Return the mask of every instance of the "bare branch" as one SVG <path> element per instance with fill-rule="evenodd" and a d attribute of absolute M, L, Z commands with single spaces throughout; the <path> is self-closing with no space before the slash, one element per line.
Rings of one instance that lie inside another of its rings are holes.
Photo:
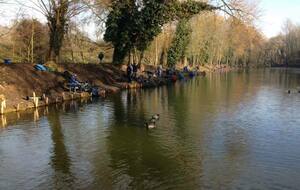
<path fill-rule="evenodd" d="M 230 16 L 242 21 L 246 22 L 251 23 L 259 17 L 260 13 L 259 6 L 258 7 L 259 2 L 258 0 L 254 1 L 246 0 L 216 0 L 212 1 L 212 4 L 216 4 L 217 9 L 221 11 Z"/>
<path fill-rule="evenodd" d="M 0 33 L 0 38 L 1 38 L 11 33 L 11 32 L 18 24 L 18 22 L 15 22 L 12 27 L 11 25 L 8 30 L 3 33 Z M 15 20 L 17 21 L 19 18 L 21 14 L 21 10 L 20 8 L 17 12 Z M 1 4 L 1 0 L 0 2 Z"/>

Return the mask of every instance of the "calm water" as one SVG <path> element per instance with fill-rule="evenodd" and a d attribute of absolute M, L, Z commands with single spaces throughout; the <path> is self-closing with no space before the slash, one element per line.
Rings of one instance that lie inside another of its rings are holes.
<path fill-rule="evenodd" d="M 0 118 L 0 164 L 0 190 L 17 189 L 300 189 L 300 95 L 296 91 L 300 84 L 300 70 L 266 69 L 266 70 L 217 74 L 155 89 L 129 91 L 114 95 L 104 100 L 90 100 L 55 106 L 33 112 L 13 114 Z M 161 113 L 161 118 L 154 130 L 145 130 L 142 123 L 155 113 Z M 293 90 L 291 94 L 287 94 L 288 88 Z"/>

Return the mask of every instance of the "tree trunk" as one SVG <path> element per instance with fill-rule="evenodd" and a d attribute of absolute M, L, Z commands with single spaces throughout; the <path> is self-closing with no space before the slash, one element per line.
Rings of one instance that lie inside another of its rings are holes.
<path fill-rule="evenodd" d="M 113 64 L 117 65 L 121 65 L 123 62 L 126 56 L 129 55 L 129 52 L 126 52 L 122 50 L 123 48 L 128 49 L 127 47 L 122 47 L 122 46 L 118 44 L 114 46 L 113 59 Z"/>
<path fill-rule="evenodd" d="M 144 56 L 144 51 L 140 52 L 140 53 L 138 65 L 139 66 L 141 66 Z"/>
<path fill-rule="evenodd" d="M 80 52 L 80 53 L 83 63 L 85 63 L 85 61 L 83 51 Z"/>
<path fill-rule="evenodd" d="M 65 34 L 67 30 L 67 15 L 69 7 L 69 3 L 65 3 L 65 1 L 60 1 L 57 6 L 53 5 L 53 14 L 51 14 L 47 15 L 49 31 L 49 44 L 50 46 L 48 56 L 48 60 L 55 61 L 57 62 L 55 63 L 59 63 L 60 52 Z"/>
<path fill-rule="evenodd" d="M 72 48 L 70 52 L 71 52 L 71 55 L 72 63 L 74 63 L 74 53 Z"/>
<path fill-rule="evenodd" d="M 27 48 L 27 63 L 30 63 L 30 44 Z"/>
<path fill-rule="evenodd" d="M 153 64 L 158 65 L 158 45 L 157 38 L 156 36 L 155 43 L 155 63 Z"/>
<path fill-rule="evenodd" d="M 32 28 L 31 43 L 31 63 L 35 62 L 34 61 L 34 20 L 32 23 Z"/>
<path fill-rule="evenodd" d="M 12 58 L 14 62 L 15 56 L 15 42 L 13 41 L 12 55 Z"/>

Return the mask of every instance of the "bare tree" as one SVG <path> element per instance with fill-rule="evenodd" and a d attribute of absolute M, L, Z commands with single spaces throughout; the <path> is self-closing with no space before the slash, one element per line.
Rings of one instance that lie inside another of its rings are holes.
<path fill-rule="evenodd" d="M 261 15 L 261 11 L 259 7 L 260 1 L 261 0 L 211 0 L 210 3 L 216 6 L 218 10 L 225 13 L 225 14 L 248 23 L 253 23 L 253 21 L 257 20 Z"/>
<path fill-rule="evenodd" d="M 47 36 L 47 26 L 42 24 L 38 20 L 34 19 L 23 19 L 17 22 L 18 23 L 14 30 L 10 33 L 12 44 L 13 42 L 13 51 L 15 55 L 14 57 L 18 60 L 22 62 L 30 62 L 32 63 L 36 61 L 44 61 L 47 50 L 48 39 Z"/>
<path fill-rule="evenodd" d="M 72 18 L 78 15 L 84 11 L 87 7 L 83 0 L 79 0 L 29 0 L 34 6 L 29 7 L 39 12 L 45 16 L 48 22 L 47 23 L 49 30 L 49 45 L 48 60 L 54 61 L 58 63 L 59 61 L 60 53 L 64 37 L 67 32 L 69 23 Z M 17 2 L 23 6 L 27 7 L 29 6 L 20 1 Z"/>
<path fill-rule="evenodd" d="M 105 24 L 107 16 L 109 13 L 112 0 L 84 0 L 83 2 L 88 8 L 91 14 L 84 20 L 82 20 L 86 23 L 91 21 L 95 23 L 96 26 L 97 24 L 97 30 L 95 31 L 98 39 L 101 39 L 106 29 Z"/>
<path fill-rule="evenodd" d="M 3 5 L 7 5 L 12 4 L 7 0 L 0 0 L 0 17 L 5 18 L 5 6 L 3 9 Z M 0 32 L 0 38 L 5 36 L 9 34 L 17 25 L 17 23 L 16 21 L 13 25 L 8 28 L 9 29 L 4 32 Z M 22 9 L 20 9 L 22 8 L 18 9 L 14 20 L 16 20 L 17 21 L 22 14 Z"/>

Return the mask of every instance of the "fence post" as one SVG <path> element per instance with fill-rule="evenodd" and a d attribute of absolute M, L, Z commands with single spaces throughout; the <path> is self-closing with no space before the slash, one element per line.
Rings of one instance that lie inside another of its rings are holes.
<path fill-rule="evenodd" d="M 49 103 L 49 98 L 47 97 L 45 97 L 45 105 L 48 105 Z"/>
<path fill-rule="evenodd" d="M 6 96 L 2 95 L 0 97 L 0 113 L 1 115 L 4 114 L 4 110 L 6 107 L 6 102 L 5 97 Z"/>
<path fill-rule="evenodd" d="M 62 92 L 62 100 L 65 101 L 65 94 L 66 93 Z"/>
<path fill-rule="evenodd" d="M 38 96 L 37 98 L 35 92 L 33 92 L 33 103 L 35 108 L 39 107 L 38 106 L 38 100 L 39 102 Z"/>

